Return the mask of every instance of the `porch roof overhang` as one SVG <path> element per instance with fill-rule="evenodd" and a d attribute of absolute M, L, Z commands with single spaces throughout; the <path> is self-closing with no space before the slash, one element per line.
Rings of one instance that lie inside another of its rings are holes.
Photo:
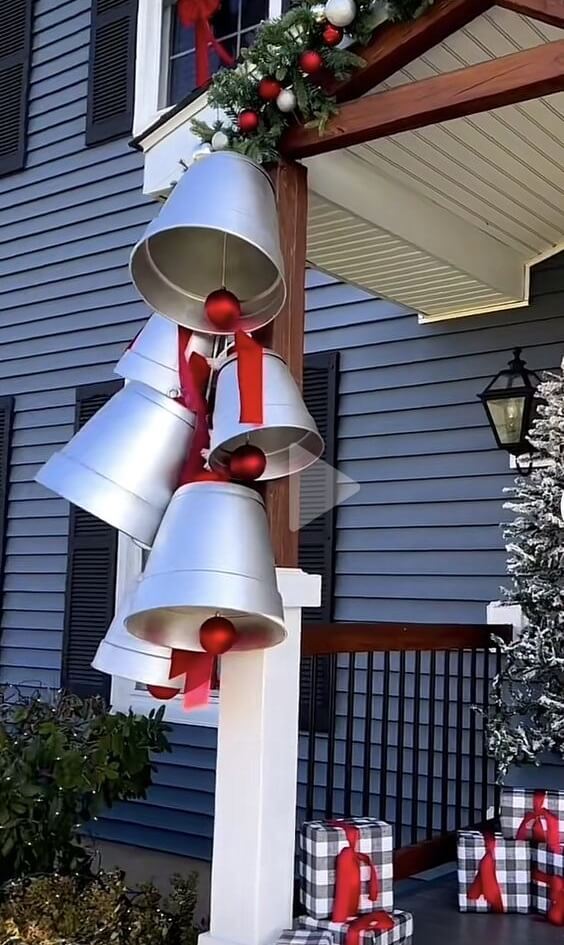
<path fill-rule="evenodd" d="M 383 24 L 364 51 L 367 67 L 333 89 L 342 107 L 321 138 L 314 129 L 298 126 L 283 141 L 284 156 L 305 161 L 309 176 L 308 257 L 310 263 L 378 295 L 386 296 L 419 312 L 422 321 L 456 317 L 528 304 L 530 266 L 564 247 L 564 0 L 438 0 L 431 12 L 410 24 Z M 137 139 L 146 154 L 146 192 L 165 193 L 179 172 L 178 161 L 190 154 L 196 142 L 189 128 L 189 119 L 207 109 L 204 95 Z"/>

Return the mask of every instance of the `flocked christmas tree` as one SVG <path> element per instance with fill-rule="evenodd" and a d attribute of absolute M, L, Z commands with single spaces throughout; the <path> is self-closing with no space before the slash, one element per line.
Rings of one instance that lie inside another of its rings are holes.
<path fill-rule="evenodd" d="M 539 452 L 530 476 L 518 478 L 505 507 L 513 513 L 514 518 L 504 531 L 508 554 L 508 572 L 512 579 L 511 586 L 505 590 L 505 602 L 520 605 L 527 626 L 517 641 L 502 647 L 504 655 L 503 668 L 493 685 L 489 723 L 489 746 L 503 776 L 513 763 L 537 763 L 542 752 L 558 752 L 564 757 L 564 521 L 560 510 L 564 486 L 564 376 L 550 374 L 537 389 L 541 401 L 529 440 Z"/>

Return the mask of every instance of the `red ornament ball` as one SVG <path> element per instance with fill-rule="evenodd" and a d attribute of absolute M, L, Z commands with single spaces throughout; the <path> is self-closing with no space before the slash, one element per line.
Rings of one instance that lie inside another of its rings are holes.
<path fill-rule="evenodd" d="M 147 686 L 147 689 L 151 696 L 156 699 L 162 701 L 167 701 L 174 698 L 180 690 L 162 686 Z"/>
<path fill-rule="evenodd" d="M 204 308 L 205 314 L 209 321 L 215 328 L 227 330 L 235 326 L 241 315 L 241 306 L 237 297 L 227 289 L 223 288 L 210 293 L 204 304 Z"/>
<path fill-rule="evenodd" d="M 264 473 L 266 466 L 266 457 L 263 451 L 259 448 L 250 444 L 247 444 L 240 447 L 233 452 L 229 459 L 229 471 L 233 479 L 240 481 L 255 481 Z"/>
<path fill-rule="evenodd" d="M 322 37 L 325 44 L 330 47 L 337 46 L 342 40 L 345 32 L 341 28 L 328 24 L 324 29 L 322 33 Z"/>
<path fill-rule="evenodd" d="M 246 109 L 239 114 L 237 119 L 239 128 L 243 133 L 250 134 L 257 130 L 259 123 L 259 114 L 255 111 L 250 109 Z"/>
<path fill-rule="evenodd" d="M 271 77 L 265 77 L 259 82 L 258 89 L 258 93 L 261 99 L 265 101 L 275 101 L 282 90 L 282 83 Z"/>
<path fill-rule="evenodd" d="M 231 621 L 218 615 L 205 621 L 200 628 L 200 642 L 204 650 L 209 654 L 218 657 L 229 651 L 235 643 L 237 638 L 237 632 L 235 627 Z"/>
<path fill-rule="evenodd" d="M 316 73 L 323 67 L 323 59 L 319 52 L 311 50 L 307 50 L 302 53 L 299 58 L 299 65 L 303 72 L 309 75 Z"/>

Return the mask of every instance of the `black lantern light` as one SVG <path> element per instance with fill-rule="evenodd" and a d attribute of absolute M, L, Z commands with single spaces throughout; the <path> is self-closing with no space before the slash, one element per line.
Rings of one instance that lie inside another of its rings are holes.
<path fill-rule="evenodd" d="M 479 396 L 483 404 L 498 446 L 517 457 L 531 453 L 532 448 L 527 438 L 534 417 L 537 402 L 536 395 L 536 385 L 540 379 L 536 373 L 528 370 L 520 356 L 522 349 L 516 347 L 507 368 L 499 372 Z"/>

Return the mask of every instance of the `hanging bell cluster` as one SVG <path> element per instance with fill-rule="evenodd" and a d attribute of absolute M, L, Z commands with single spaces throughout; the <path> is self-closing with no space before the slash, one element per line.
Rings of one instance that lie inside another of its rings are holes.
<path fill-rule="evenodd" d="M 211 154 L 191 164 L 131 254 L 131 275 L 136 288 L 155 311 L 114 369 L 126 384 L 38 473 L 37 481 L 150 549 L 144 572 L 118 612 L 92 663 L 96 669 L 143 683 L 160 699 L 184 690 L 187 708 L 206 702 L 215 659 L 227 651 L 269 648 L 282 642 L 286 635 L 265 506 L 253 482 L 277 479 L 300 472 L 322 455 L 323 441 L 284 360 L 259 345 L 250 333 L 272 321 L 285 305 L 286 288 L 274 191 L 268 175 L 250 159 L 228 151 Z"/>

